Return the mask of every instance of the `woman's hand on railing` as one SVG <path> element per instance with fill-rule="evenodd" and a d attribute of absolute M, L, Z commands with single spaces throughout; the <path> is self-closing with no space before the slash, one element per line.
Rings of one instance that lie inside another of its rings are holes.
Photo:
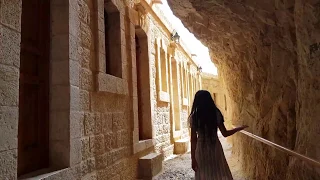
<path fill-rule="evenodd" d="M 235 128 L 231 130 L 227 130 L 223 123 L 218 126 L 220 130 L 220 131 L 224 137 L 227 137 L 232 135 L 237 132 L 242 130 L 248 127 L 247 125 L 242 126 Z"/>
<path fill-rule="evenodd" d="M 244 130 L 244 129 L 250 127 L 246 125 L 244 125 L 239 127 L 238 126 L 239 131 Z"/>

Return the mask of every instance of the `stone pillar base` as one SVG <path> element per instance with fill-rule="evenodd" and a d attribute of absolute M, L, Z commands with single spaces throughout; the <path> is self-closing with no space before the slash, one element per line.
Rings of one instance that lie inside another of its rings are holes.
<path fill-rule="evenodd" d="M 182 139 L 175 141 L 174 146 L 174 153 L 177 154 L 183 154 L 187 152 L 188 151 L 190 142 L 189 139 Z"/>
<path fill-rule="evenodd" d="M 159 153 L 151 153 L 139 159 L 139 175 L 140 179 L 147 180 L 151 179 L 162 171 L 162 160 L 163 158 L 161 154 Z"/>

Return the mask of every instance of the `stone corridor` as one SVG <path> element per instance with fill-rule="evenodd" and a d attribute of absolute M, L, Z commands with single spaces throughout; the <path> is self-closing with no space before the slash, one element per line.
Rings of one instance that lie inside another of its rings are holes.
<path fill-rule="evenodd" d="M 190 32 L 208 48 L 209 58 L 218 68 L 218 75 L 204 73 L 197 60 L 203 59 L 186 46 L 186 38 L 170 22 L 162 8 L 166 0 L 0 0 L 0 180 L 14 180 L 26 178 L 50 180 L 127 180 L 147 179 L 156 176 L 158 180 L 192 178 L 193 173 L 190 167 L 190 154 L 185 154 L 188 149 L 189 131 L 188 120 L 195 93 L 201 89 L 209 91 L 224 117 L 227 129 L 237 126 L 248 125 L 246 132 L 238 133 L 228 140 L 221 138 L 229 164 L 235 179 L 245 179 L 242 172 L 251 180 L 320 180 L 320 174 L 320 33 L 320 0 L 167 0 L 168 5 Z M 176 154 L 183 154 L 174 159 L 162 162 Z"/>
<path fill-rule="evenodd" d="M 181 155 L 174 155 L 163 163 L 163 171 L 154 179 L 157 180 L 193 180 L 194 178 L 194 172 L 191 167 L 191 159 L 190 150 L 188 153 Z M 234 180 L 248 180 L 250 179 L 246 177 L 241 170 L 241 166 L 240 164 L 232 153 L 232 146 L 227 140 L 227 139 L 222 136 L 220 132 L 219 133 L 219 138 L 224 150 L 225 155 L 232 173 Z"/>

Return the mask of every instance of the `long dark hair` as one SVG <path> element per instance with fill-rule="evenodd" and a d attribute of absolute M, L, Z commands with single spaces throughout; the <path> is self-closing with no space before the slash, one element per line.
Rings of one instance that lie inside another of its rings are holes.
<path fill-rule="evenodd" d="M 219 111 L 214 102 L 211 95 L 208 91 L 204 90 L 199 90 L 195 95 L 190 115 L 189 116 L 189 123 L 191 127 L 195 129 L 198 134 L 199 132 L 203 133 L 205 138 L 209 137 L 211 141 L 215 141 L 215 136 L 217 136 L 217 111 Z"/>

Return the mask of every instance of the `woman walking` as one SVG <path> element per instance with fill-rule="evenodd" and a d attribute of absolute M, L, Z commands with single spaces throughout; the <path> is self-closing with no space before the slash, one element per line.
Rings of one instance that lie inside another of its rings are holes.
<path fill-rule="evenodd" d="M 216 106 L 209 92 L 204 90 L 201 90 L 196 93 L 191 111 L 189 118 L 191 129 L 191 149 L 192 167 L 195 172 L 195 180 L 233 180 L 232 175 L 224 155 L 223 149 L 217 135 L 217 129 L 219 128 L 223 136 L 227 137 L 239 131 L 244 129 L 249 126 L 243 126 L 230 130 L 226 130 L 224 125 L 224 121 L 223 116 L 220 111 Z"/>

